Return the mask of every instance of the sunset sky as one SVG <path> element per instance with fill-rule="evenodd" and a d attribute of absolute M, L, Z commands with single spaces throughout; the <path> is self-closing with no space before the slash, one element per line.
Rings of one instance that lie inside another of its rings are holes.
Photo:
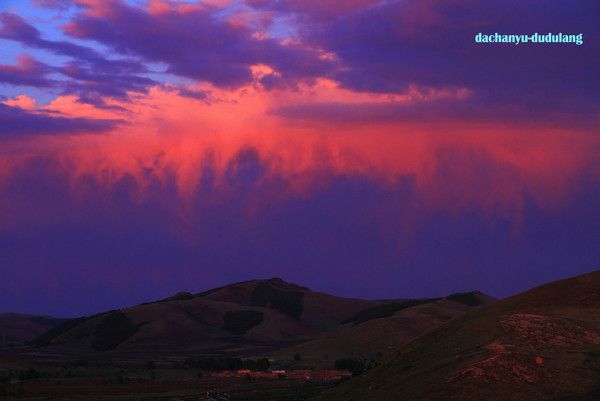
<path fill-rule="evenodd" d="M 477 289 L 500 298 L 548 281 L 600 268 L 600 4 L 597 0 L 503 1 L 435 0 L 0 0 L 0 310 L 70 316 L 88 314 L 160 298 L 185 290 L 193 292 L 252 278 L 277 277 L 338 295 L 372 298 L 423 297 Z M 483 44 L 473 41 L 477 33 L 583 33 L 583 44 Z"/>

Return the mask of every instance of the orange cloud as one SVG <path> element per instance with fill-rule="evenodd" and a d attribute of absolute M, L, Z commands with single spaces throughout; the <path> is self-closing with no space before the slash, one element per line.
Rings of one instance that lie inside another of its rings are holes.
<path fill-rule="evenodd" d="M 6 100 L 7 101 L 1 102 L 9 106 L 13 106 L 18 107 L 25 110 L 36 110 L 37 106 L 36 100 L 26 95 L 19 95 L 14 98 Z"/>

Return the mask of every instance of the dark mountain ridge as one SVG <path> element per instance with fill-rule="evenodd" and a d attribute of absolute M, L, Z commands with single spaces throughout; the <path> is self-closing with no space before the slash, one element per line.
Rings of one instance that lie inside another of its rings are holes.
<path fill-rule="evenodd" d="M 462 298 L 452 295 L 445 298 L 418 300 L 375 301 L 340 297 L 313 291 L 305 287 L 290 283 L 278 278 L 245 281 L 194 294 L 182 293 L 157 301 L 66 321 L 50 330 L 33 341 L 34 345 L 44 350 L 68 354 L 145 355 L 149 353 L 214 354 L 249 355 L 263 353 L 316 339 L 345 325 L 358 325 L 369 320 L 390 317 L 400 310 L 441 300 L 463 306 L 458 308 L 456 314 L 468 308 Z M 488 302 L 492 299 L 474 292 L 468 295 L 470 303 L 477 298 L 477 305 Z"/>

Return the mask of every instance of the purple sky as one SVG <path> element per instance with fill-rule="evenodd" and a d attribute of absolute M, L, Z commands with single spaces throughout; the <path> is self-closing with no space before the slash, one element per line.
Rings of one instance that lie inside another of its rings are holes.
<path fill-rule="evenodd" d="M 423 297 L 477 289 L 501 298 L 544 282 L 600 268 L 600 27 L 600 5 L 596 0 L 557 1 L 353 0 L 222 0 L 200 1 L 48 0 L 6 1 L 0 4 L 0 292 L 0 310 L 74 317 L 160 298 L 185 290 L 194 292 L 246 279 L 276 276 L 319 290 L 341 295 L 372 298 Z M 584 44 L 476 44 L 477 32 L 518 34 L 547 33 L 583 33 Z"/>

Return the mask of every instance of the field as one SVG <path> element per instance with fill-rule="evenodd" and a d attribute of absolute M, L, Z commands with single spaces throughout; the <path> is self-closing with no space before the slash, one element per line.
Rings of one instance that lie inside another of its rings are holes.
<path fill-rule="evenodd" d="M 305 400 L 329 387 L 335 386 L 341 379 L 319 377 L 319 372 L 314 370 L 309 378 L 301 372 L 288 372 L 284 375 L 250 372 L 203 372 L 188 368 L 176 367 L 129 366 L 116 364 L 81 366 L 76 364 L 50 365 L 24 369 L 6 369 L 1 372 L 0 397 L 18 400 L 43 400 L 132 401 L 153 400 L 168 401 L 183 400 L 187 401 L 206 400 L 208 392 L 228 393 L 235 401 L 296 401 Z"/>

